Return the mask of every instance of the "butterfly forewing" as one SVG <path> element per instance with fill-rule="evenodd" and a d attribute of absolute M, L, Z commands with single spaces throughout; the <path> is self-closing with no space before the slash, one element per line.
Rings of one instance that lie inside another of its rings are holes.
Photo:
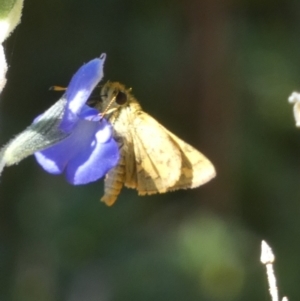
<path fill-rule="evenodd" d="M 180 189 L 185 188 L 194 188 L 204 184 L 210 180 L 215 177 L 216 173 L 213 164 L 200 152 L 190 145 L 186 143 L 172 133 L 168 131 L 169 135 L 173 140 L 180 150 L 181 154 L 182 165 L 181 170 L 181 176 L 178 182 L 170 190 Z"/>
<path fill-rule="evenodd" d="M 134 125 L 132 128 L 132 133 L 134 149 L 136 160 L 137 180 L 138 178 L 137 189 L 140 194 L 149 194 L 166 192 L 168 188 L 176 183 L 180 177 L 181 171 L 181 157 L 180 152 L 167 133 L 159 123 L 150 116 L 144 112 L 140 111 L 134 120 Z"/>

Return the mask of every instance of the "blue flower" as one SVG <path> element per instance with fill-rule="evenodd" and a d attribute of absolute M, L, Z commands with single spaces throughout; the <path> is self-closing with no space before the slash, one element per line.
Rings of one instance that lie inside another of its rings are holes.
<path fill-rule="evenodd" d="M 65 95 L 66 103 L 61 121 L 57 128 L 68 136 L 55 144 L 43 150 L 34 153 L 37 162 L 48 172 L 52 174 L 60 174 L 65 172 L 68 182 L 74 185 L 85 184 L 96 180 L 102 177 L 112 168 L 118 163 L 119 157 L 118 145 L 112 136 L 112 127 L 105 119 L 100 116 L 97 110 L 86 105 L 86 102 L 91 93 L 103 76 L 103 65 L 106 57 L 104 53 L 98 58 L 93 60 L 82 66 L 72 78 Z M 43 118 L 43 114 L 34 120 L 37 122 Z"/>

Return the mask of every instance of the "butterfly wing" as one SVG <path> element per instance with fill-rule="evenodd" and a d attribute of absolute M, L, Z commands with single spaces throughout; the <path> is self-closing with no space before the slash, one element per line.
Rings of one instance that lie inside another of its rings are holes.
<path fill-rule="evenodd" d="M 149 115 L 142 111 L 138 111 L 132 122 L 132 126 L 130 129 L 132 139 L 136 165 L 136 173 L 137 183 L 136 188 L 140 195 L 159 193 L 165 192 L 179 180 L 181 173 L 181 155 L 179 150 L 163 127 L 154 119 Z"/>
<path fill-rule="evenodd" d="M 137 185 L 137 181 L 136 162 L 136 158 L 134 150 L 133 142 L 132 137 L 130 131 L 128 131 L 128 135 L 127 133 L 125 140 L 124 138 L 124 145 L 121 151 L 124 157 L 125 167 L 125 175 L 124 184 L 126 187 L 136 189 Z"/>
<path fill-rule="evenodd" d="M 131 129 L 131 136 L 136 165 L 136 178 L 137 182 L 135 186 L 140 195 L 159 193 L 180 189 L 193 188 L 204 184 L 214 177 L 216 173 L 213 165 L 204 155 L 197 150 L 174 135 L 161 125 L 153 118 L 145 112 L 139 111 L 133 121 L 133 125 Z M 130 186 L 125 183 L 128 188 Z"/>
<path fill-rule="evenodd" d="M 122 119 L 114 127 L 118 137 L 122 137 L 120 143 L 120 160 L 117 166 L 110 170 L 105 179 L 105 192 L 104 196 L 101 200 L 110 206 L 115 202 L 123 184 L 127 187 L 137 189 L 140 195 L 159 193 L 166 192 L 171 187 L 180 179 L 181 171 L 181 155 L 179 150 L 162 126 L 150 116 L 142 111 L 133 112 L 129 109 L 123 109 Z"/>
<path fill-rule="evenodd" d="M 172 133 L 167 130 L 169 136 L 177 146 L 181 152 L 182 164 L 181 171 L 181 175 L 179 181 L 172 187 L 168 190 L 184 189 L 189 188 L 193 188 L 197 187 L 206 183 L 216 176 L 216 172 L 214 167 L 212 163 L 200 152 L 190 145 L 186 143 Z"/>

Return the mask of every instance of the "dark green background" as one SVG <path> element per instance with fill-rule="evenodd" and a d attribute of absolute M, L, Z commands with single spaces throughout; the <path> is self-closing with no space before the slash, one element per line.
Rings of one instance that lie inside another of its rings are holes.
<path fill-rule="evenodd" d="M 136 191 L 124 189 L 114 207 L 108 208 L 98 201 L 103 194 L 103 181 L 80 187 L 71 187 L 62 176 L 53 176 L 44 172 L 31 157 L 15 166 L 5 169 L 1 177 L 0 190 L 0 301 L 104 300 L 157 301 L 161 300 L 186 301 L 269 300 L 264 269 L 259 262 L 261 239 L 265 239 L 272 245 L 277 256 L 276 269 L 281 292 L 288 295 L 290 300 L 298 300 L 300 292 L 300 131 L 295 128 L 291 105 L 286 101 L 291 92 L 300 88 L 300 2 L 296 0 L 283 1 L 251 0 L 187 0 L 183 1 L 93 0 L 84 1 L 72 0 L 25 0 L 22 22 L 5 44 L 9 64 L 8 83 L 1 96 L 0 135 L 2 145 L 28 125 L 34 118 L 58 99 L 59 95 L 47 89 L 53 85 L 67 85 L 71 77 L 82 64 L 106 51 L 105 79 L 120 81 L 131 87 L 145 110 L 176 134 L 201 150 L 214 162 L 219 176 L 212 182 L 198 189 L 138 198 Z"/>

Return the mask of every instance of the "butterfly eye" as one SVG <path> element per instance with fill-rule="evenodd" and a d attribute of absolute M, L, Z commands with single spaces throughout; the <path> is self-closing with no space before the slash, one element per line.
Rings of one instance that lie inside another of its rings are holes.
<path fill-rule="evenodd" d="M 122 105 L 126 103 L 127 101 L 127 95 L 123 92 L 119 91 L 116 96 L 116 99 L 115 100 L 117 104 Z"/>

